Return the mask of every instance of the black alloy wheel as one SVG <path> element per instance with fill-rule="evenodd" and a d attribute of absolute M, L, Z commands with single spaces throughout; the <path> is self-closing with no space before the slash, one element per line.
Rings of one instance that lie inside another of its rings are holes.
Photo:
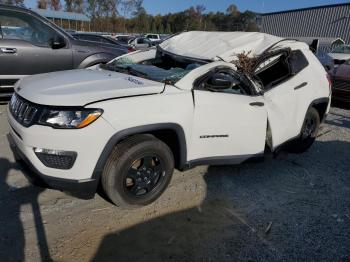
<path fill-rule="evenodd" d="M 317 117 L 316 117 L 312 114 L 308 114 L 306 117 L 304 124 L 304 125 L 301 136 L 302 136 L 302 139 L 307 139 L 313 137 L 315 137 L 317 129 Z"/>
<path fill-rule="evenodd" d="M 296 139 L 294 139 L 286 144 L 285 147 L 286 151 L 290 152 L 291 153 L 302 153 L 308 150 L 312 145 L 316 139 L 317 137 L 320 125 L 320 117 L 318 112 L 314 107 L 310 107 L 307 112 L 304 121 L 300 134 Z"/>
<path fill-rule="evenodd" d="M 174 159 L 173 154 L 169 147 L 162 141 L 151 135 L 142 134 L 130 137 L 117 144 L 107 160 L 102 174 L 101 181 L 102 186 L 106 194 L 113 203 L 119 207 L 128 209 L 147 205 L 155 201 L 164 191 L 170 182 L 174 168 Z"/>
<path fill-rule="evenodd" d="M 154 155 L 147 155 L 133 162 L 126 175 L 124 182 L 125 189 L 133 196 L 140 197 L 144 196 L 149 193 L 157 187 L 165 175 L 165 171 L 159 157 L 153 154 Z"/>

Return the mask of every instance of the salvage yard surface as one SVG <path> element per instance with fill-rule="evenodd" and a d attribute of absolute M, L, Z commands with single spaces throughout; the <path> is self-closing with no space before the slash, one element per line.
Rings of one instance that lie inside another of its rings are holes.
<path fill-rule="evenodd" d="M 243 164 L 238 166 L 202 166 L 183 173 L 175 172 L 171 184 L 159 200 L 147 207 L 128 211 L 117 208 L 98 195 L 92 200 L 80 200 L 52 190 L 44 190 L 30 185 L 23 174 L 29 171 L 14 162 L 7 140 L 8 127 L 6 119 L 6 105 L 0 105 L 0 261 L 191 261 L 350 261 L 350 110 L 333 108 L 321 130 L 319 138 L 308 152 L 300 155 L 281 153 L 274 159 L 268 155 L 264 162 Z"/>

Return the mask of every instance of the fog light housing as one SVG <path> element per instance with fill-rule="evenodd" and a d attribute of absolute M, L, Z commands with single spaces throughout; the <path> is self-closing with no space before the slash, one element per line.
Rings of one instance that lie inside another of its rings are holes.
<path fill-rule="evenodd" d="M 78 153 L 71 151 L 52 150 L 48 149 L 34 148 L 34 151 L 36 155 L 43 164 L 47 167 L 51 168 L 67 170 L 72 168 L 76 159 Z"/>

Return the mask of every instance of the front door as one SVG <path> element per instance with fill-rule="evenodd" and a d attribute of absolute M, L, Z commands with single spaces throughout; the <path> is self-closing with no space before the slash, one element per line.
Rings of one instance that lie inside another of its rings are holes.
<path fill-rule="evenodd" d="M 249 89 L 245 84 L 238 79 L 238 75 L 231 69 L 221 69 L 213 75 L 210 74 L 198 83 L 194 89 L 194 99 L 195 106 L 192 145 L 191 159 L 209 159 L 227 161 L 227 163 L 239 163 L 248 158 L 264 152 L 267 122 L 267 115 L 263 96 L 251 96 Z M 212 78 L 222 77 L 233 80 L 231 87 L 226 88 L 221 86 L 220 82 Z"/>

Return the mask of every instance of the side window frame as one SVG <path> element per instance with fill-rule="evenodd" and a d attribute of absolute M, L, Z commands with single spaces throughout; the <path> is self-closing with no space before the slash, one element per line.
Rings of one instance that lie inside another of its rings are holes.
<path fill-rule="evenodd" d="M 10 13 L 15 14 L 19 14 L 25 16 L 31 17 L 34 21 L 35 20 L 43 26 L 48 28 L 64 39 L 66 43 L 66 46 L 62 48 L 66 49 L 70 48 L 70 42 L 66 35 L 65 35 L 58 30 L 57 30 L 47 22 L 44 20 L 30 13 L 21 11 L 8 10 L 4 9 L 6 10 L 0 10 L 0 15 L 1 15 L 7 12 Z M 3 33 L 1 27 L 0 29 L 1 35 L 0 39 L 9 40 L 13 40 L 26 42 L 34 46 L 42 48 L 51 48 L 50 45 L 38 45 L 34 43 L 24 39 L 7 39 L 3 37 Z"/>
<path fill-rule="evenodd" d="M 259 66 L 259 65 L 263 63 L 267 60 L 279 55 L 285 55 L 285 61 L 289 71 L 288 75 L 281 79 L 277 79 L 273 81 L 267 85 L 264 85 L 261 80 L 257 75 L 258 74 L 254 73 L 254 80 L 258 82 L 261 86 L 264 92 L 266 92 L 274 88 L 287 81 L 293 77 L 292 73 L 291 72 L 291 67 L 289 62 L 289 58 L 291 51 L 289 48 L 287 49 L 278 50 L 277 52 L 273 52 L 259 61 L 256 66 L 255 68 L 256 70 Z M 270 64 L 270 66 L 265 69 L 267 69 L 272 66 Z M 263 72 L 265 70 L 263 70 L 259 72 Z M 276 81 L 279 80 L 281 81 Z"/>
<path fill-rule="evenodd" d="M 247 90 L 243 90 L 247 93 L 244 94 L 236 93 L 221 92 L 217 91 L 213 91 L 203 88 L 200 86 L 203 82 L 208 81 L 209 78 L 215 74 L 221 72 L 229 73 L 233 71 L 233 69 L 229 67 L 224 66 L 221 66 L 213 68 L 203 75 L 199 77 L 194 81 L 193 86 L 193 90 L 204 91 L 210 92 L 221 93 L 231 95 L 237 95 L 252 96 L 259 95 L 255 90 L 252 85 L 250 80 L 246 78 L 246 80 L 247 84 L 243 82 L 242 83 L 243 86 L 244 84 Z M 232 76 L 235 77 L 236 79 L 236 76 Z"/>
<path fill-rule="evenodd" d="M 289 70 L 289 74 L 285 78 L 280 81 L 276 82 L 278 83 L 273 83 L 273 82 L 268 85 L 264 86 L 260 79 L 257 75 L 254 76 L 255 80 L 259 82 L 263 89 L 265 93 L 266 92 L 280 85 L 289 80 L 309 66 L 309 62 L 302 50 L 297 49 L 295 50 L 288 49 L 284 49 L 278 52 L 275 52 L 265 58 L 257 64 L 256 68 L 262 63 L 268 59 L 273 58 L 271 57 L 277 56 L 281 53 L 286 52 L 286 56 L 285 61 L 287 65 Z M 298 63 L 303 61 L 292 61 L 293 55 L 298 55 L 304 60 L 304 64 L 302 64 L 300 68 L 293 67 L 292 63 L 294 62 Z"/>
<path fill-rule="evenodd" d="M 309 62 L 302 50 L 296 49 L 298 50 L 293 50 L 290 54 L 288 59 L 291 69 L 292 77 L 298 74 L 302 71 L 309 66 Z M 295 60 L 293 61 L 292 59 L 294 58 Z M 294 66 L 293 64 L 294 62 Z"/>

